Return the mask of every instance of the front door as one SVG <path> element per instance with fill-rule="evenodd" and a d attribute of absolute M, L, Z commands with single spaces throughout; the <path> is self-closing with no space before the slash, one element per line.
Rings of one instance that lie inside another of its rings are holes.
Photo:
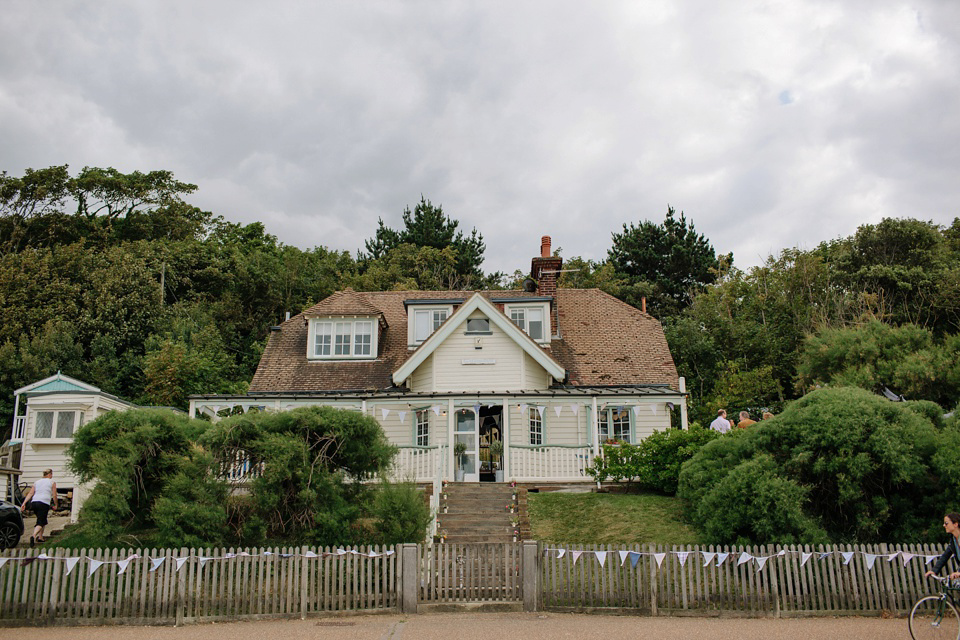
<path fill-rule="evenodd" d="M 455 459 L 455 477 L 458 481 L 471 482 L 479 481 L 478 455 L 479 447 L 479 435 L 477 424 L 476 415 L 472 409 L 460 409 L 456 412 L 455 435 L 455 444 L 463 443 L 465 447 L 464 453 Z"/>

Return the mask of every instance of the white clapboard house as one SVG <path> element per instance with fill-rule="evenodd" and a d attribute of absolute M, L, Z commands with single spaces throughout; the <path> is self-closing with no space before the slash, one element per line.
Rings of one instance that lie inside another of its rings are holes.
<path fill-rule="evenodd" d="M 587 482 L 586 469 L 604 441 L 637 442 L 657 429 L 686 426 L 685 394 L 658 319 L 597 289 L 556 288 L 562 260 L 550 253 L 550 238 L 545 236 L 532 266 L 533 278 L 523 290 L 358 292 L 348 289 L 334 294 L 273 329 L 247 395 L 192 396 L 189 413 L 217 418 L 241 410 L 283 410 L 310 405 L 326 405 L 360 411 L 375 418 L 399 450 L 394 477 L 424 482 L 461 479 L 465 481 Z M 455 457 L 453 444 L 463 442 L 464 452 Z M 671 407 L 680 411 L 671 426 Z"/>

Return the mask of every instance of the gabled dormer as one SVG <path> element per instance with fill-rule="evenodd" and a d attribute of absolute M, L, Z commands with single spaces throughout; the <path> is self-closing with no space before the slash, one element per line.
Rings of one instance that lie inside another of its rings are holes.
<path fill-rule="evenodd" d="M 453 313 L 455 308 L 464 302 L 463 298 L 451 298 L 447 299 L 408 299 L 403 301 L 407 312 L 407 342 L 409 350 L 415 349 L 434 333 Z"/>
<path fill-rule="evenodd" d="M 364 296 L 350 289 L 333 295 L 303 313 L 307 326 L 307 359 L 313 361 L 338 360 L 372 360 L 378 357 L 380 342 L 387 325 L 383 312 L 366 300 Z"/>

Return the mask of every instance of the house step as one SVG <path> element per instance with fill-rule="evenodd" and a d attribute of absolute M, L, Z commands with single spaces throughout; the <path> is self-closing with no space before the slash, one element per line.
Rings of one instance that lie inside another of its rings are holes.
<path fill-rule="evenodd" d="M 516 488 L 507 484 L 471 483 L 450 483 L 445 486 L 440 496 L 438 520 L 438 532 L 443 531 L 446 535 L 446 542 L 499 543 L 512 541 L 519 526 L 514 527 L 513 522 L 519 523 L 520 518 Z M 511 505 L 515 508 L 513 514 L 508 510 Z"/>

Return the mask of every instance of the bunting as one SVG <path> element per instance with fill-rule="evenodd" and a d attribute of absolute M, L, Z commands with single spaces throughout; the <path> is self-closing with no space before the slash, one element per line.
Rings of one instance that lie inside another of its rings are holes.
<path fill-rule="evenodd" d="M 561 418 L 562 409 L 562 405 L 554 405 L 554 411 L 557 418 Z"/>

